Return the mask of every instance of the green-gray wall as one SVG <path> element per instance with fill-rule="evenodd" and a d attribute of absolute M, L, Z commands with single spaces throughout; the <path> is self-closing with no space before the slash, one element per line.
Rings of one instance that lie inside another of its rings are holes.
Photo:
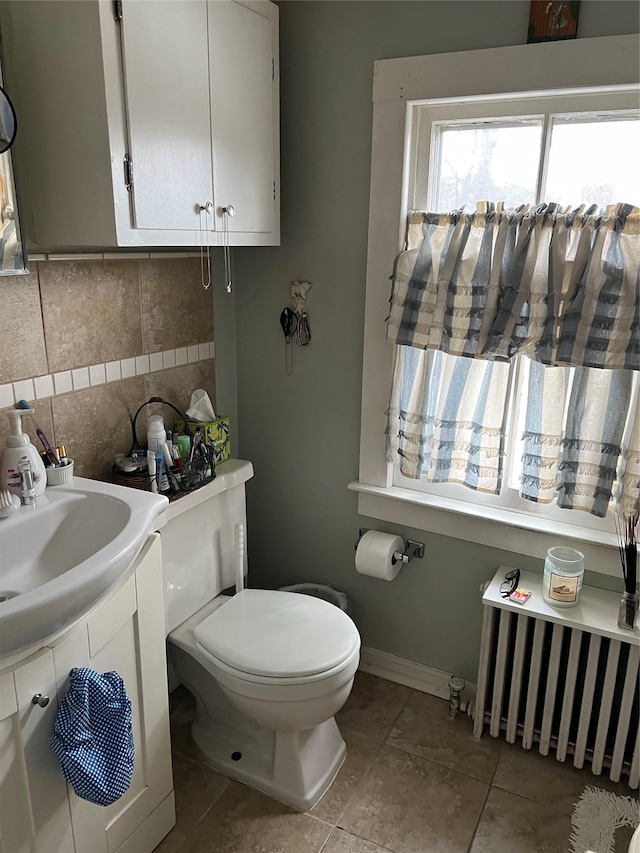
<path fill-rule="evenodd" d="M 541 571 L 540 560 L 436 535 L 403 529 L 396 530 L 426 543 L 426 559 L 412 562 L 391 584 L 356 574 L 354 566 L 354 544 L 361 526 L 391 531 L 391 526 L 357 515 L 357 496 L 346 487 L 358 474 L 363 327 L 371 138 L 373 62 L 377 59 L 525 44 L 530 0 L 426 0 L 378 2 L 283 0 L 280 4 L 281 85 L 282 247 L 235 251 L 235 302 L 239 453 L 255 464 L 255 479 L 248 484 L 249 553 L 252 585 L 274 587 L 303 580 L 329 583 L 349 594 L 364 645 L 475 680 L 481 618 L 480 585 L 503 563 Z M 314 283 L 307 302 L 314 337 L 310 347 L 295 350 L 293 374 L 286 376 L 279 314 L 290 302 L 290 281 L 304 279 Z M 613 0 L 582 0 L 578 36 L 587 37 L 639 32 L 638 3 Z"/>

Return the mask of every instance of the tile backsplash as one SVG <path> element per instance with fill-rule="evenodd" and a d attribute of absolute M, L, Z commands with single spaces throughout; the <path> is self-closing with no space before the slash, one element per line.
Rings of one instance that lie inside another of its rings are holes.
<path fill-rule="evenodd" d="M 131 419 L 140 405 L 152 396 L 160 396 L 182 410 L 187 409 L 192 391 L 204 387 L 215 405 L 215 392 L 212 291 L 202 288 L 199 261 L 188 257 L 129 259 L 125 256 L 111 260 L 48 260 L 32 264 L 29 276 L 0 276 L 0 447 L 4 447 L 9 421 L 3 411 L 24 397 L 34 406 L 38 423 L 53 443 L 65 445 L 79 475 L 108 480 L 116 453 L 127 453 L 132 445 Z M 159 405 L 147 407 L 147 413 L 162 413 L 168 426 L 174 419 L 173 409 Z M 29 417 L 24 422 L 34 444 L 41 449 Z M 139 437 L 144 440 L 146 416 L 139 418 Z"/>

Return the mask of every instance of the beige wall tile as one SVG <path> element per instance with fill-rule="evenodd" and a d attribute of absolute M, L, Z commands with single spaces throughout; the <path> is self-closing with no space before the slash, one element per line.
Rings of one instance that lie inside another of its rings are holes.
<path fill-rule="evenodd" d="M 40 264 L 40 281 L 45 335 L 50 372 L 59 371 L 139 355 L 142 351 L 142 331 L 138 260 L 104 261 L 52 262 Z"/>
<path fill-rule="evenodd" d="M 23 277 L 0 277 L 0 342 L 0 384 L 139 355 L 213 340 L 213 305 L 212 294 L 201 287 L 199 260 L 182 258 L 156 260 L 64 261 L 40 262 L 35 272 Z M 115 453 L 130 450 L 130 416 L 152 395 L 162 396 L 183 411 L 188 408 L 193 389 L 205 388 L 215 405 L 215 378 L 213 358 L 133 379 L 99 386 L 37 403 L 37 418 L 52 442 L 65 443 L 76 462 L 75 474 L 103 479 L 109 476 Z M 169 429 L 175 416 L 170 408 L 149 408 L 150 412 L 162 413 Z M 4 444 L 9 430 L 8 421 L 0 412 L 0 447 Z M 144 325 L 147 331 L 144 351 L 140 280 L 147 312 Z M 139 439 L 146 440 L 146 415 L 140 417 Z M 34 445 L 41 448 L 32 427 Z"/>
<path fill-rule="evenodd" d="M 130 420 L 138 407 L 145 399 L 144 378 L 137 377 L 125 381 L 98 386 L 56 398 L 51 401 L 56 440 L 66 445 L 69 457 L 75 460 L 74 474 L 97 479 L 109 479 L 116 453 L 127 453 L 131 445 L 132 437 Z"/>
<path fill-rule="evenodd" d="M 0 384 L 48 373 L 37 272 L 26 275 L 0 277 L 0 304 L 3 308 L 0 312 Z"/>
<path fill-rule="evenodd" d="M 146 400 L 153 396 L 159 396 L 176 406 L 182 413 L 189 407 L 192 392 L 200 387 L 209 394 L 215 410 L 215 385 L 214 360 L 208 360 L 185 365 L 145 376 L 145 382 Z M 170 429 L 176 417 L 172 409 L 164 406 L 149 406 L 149 414 L 162 414 L 165 421 L 165 427 Z M 138 432 L 139 437 L 146 434 L 146 417 L 144 417 L 144 424 L 140 424 L 141 428 Z"/>
<path fill-rule="evenodd" d="M 199 259 L 178 258 L 146 261 L 140 261 L 140 277 L 144 335 L 144 352 L 148 353 L 186 346 L 213 340 L 213 289 L 206 290 L 202 287 Z"/>

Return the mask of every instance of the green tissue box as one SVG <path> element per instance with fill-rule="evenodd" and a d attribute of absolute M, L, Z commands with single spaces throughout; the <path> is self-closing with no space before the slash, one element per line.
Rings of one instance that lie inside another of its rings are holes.
<path fill-rule="evenodd" d="M 228 417 L 222 417 L 210 422 L 204 422 L 187 419 L 187 429 L 190 435 L 193 435 L 198 427 L 203 430 L 205 443 L 213 447 L 215 465 L 220 464 L 229 458 L 231 453 L 230 442 L 230 425 Z M 179 433 L 185 433 L 185 426 L 183 420 L 177 420 L 175 424 L 176 431 Z"/>

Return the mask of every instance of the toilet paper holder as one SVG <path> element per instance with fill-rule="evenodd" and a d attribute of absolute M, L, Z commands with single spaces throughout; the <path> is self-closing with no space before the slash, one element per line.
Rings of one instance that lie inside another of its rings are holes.
<path fill-rule="evenodd" d="M 394 552 L 392 563 L 394 564 L 398 562 L 405 564 L 409 563 L 414 558 L 424 558 L 424 544 L 415 540 L 406 539 L 403 552 L 398 551 Z M 360 540 L 369 529 L 367 528 L 360 528 L 358 538 L 355 544 L 356 551 Z"/>

